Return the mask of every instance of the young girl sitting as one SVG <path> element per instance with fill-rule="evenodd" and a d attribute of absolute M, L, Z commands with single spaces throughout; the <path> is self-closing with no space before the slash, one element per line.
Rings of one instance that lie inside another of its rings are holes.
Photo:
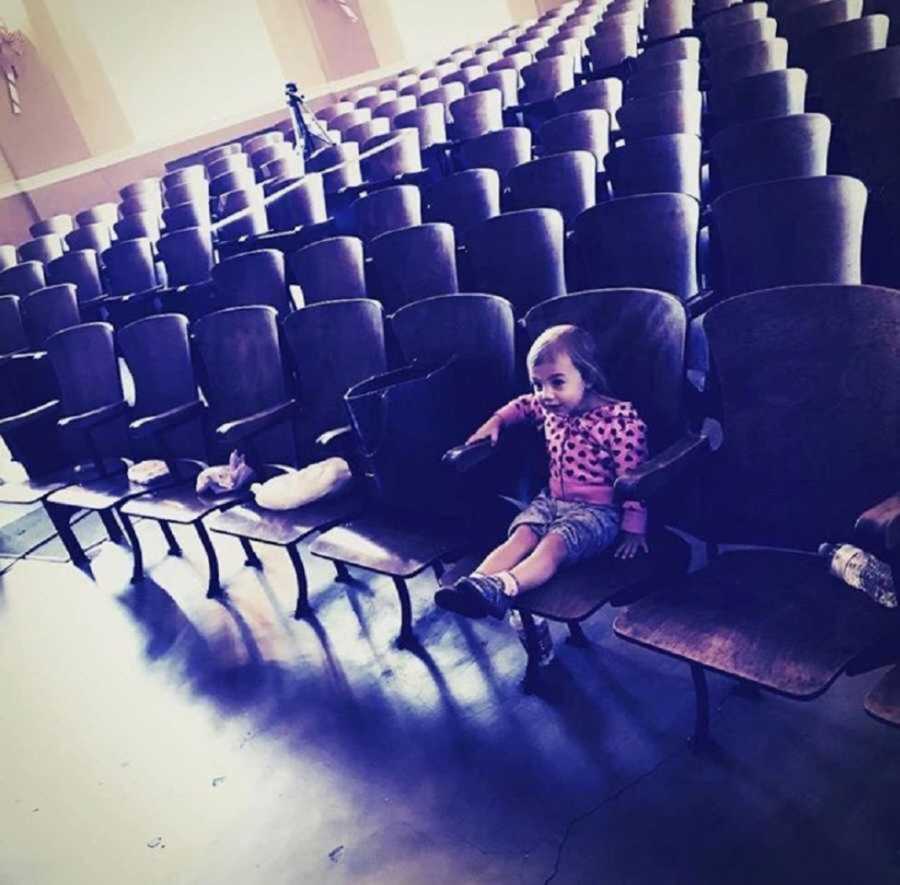
<path fill-rule="evenodd" d="M 504 426 L 531 421 L 544 433 L 550 461 L 549 488 L 544 490 L 512 521 L 507 540 L 488 555 L 473 573 L 435 595 L 438 606 L 469 617 L 479 618 L 489 615 L 501 620 L 511 608 L 513 597 L 546 583 L 562 567 L 597 555 L 616 542 L 615 557 L 629 559 L 648 551 L 646 536 L 646 511 L 641 503 L 627 500 L 620 508 L 613 500 L 614 479 L 637 468 L 647 456 L 646 427 L 632 404 L 610 398 L 592 336 L 575 325 L 560 325 L 549 328 L 536 339 L 526 358 L 534 393 L 522 395 L 500 409 L 469 438 L 468 443 L 487 438 L 495 445 Z"/>

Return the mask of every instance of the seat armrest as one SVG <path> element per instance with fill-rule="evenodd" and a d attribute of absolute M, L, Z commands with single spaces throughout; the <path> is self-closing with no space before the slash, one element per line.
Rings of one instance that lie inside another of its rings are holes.
<path fill-rule="evenodd" d="M 204 408 L 203 403 L 198 399 L 173 408 L 158 414 L 138 419 L 129 425 L 130 432 L 136 438 L 144 438 L 162 433 L 202 415 Z"/>
<path fill-rule="evenodd" d="M 334 428 L 324 432 L 317 437 L 316 441 L 316 445 L 326 450 L 327 453 L 332 454 L 344 453 L 355 438 L 354 429 L 349 425 Z"/>
<path fill-rule="evenodd" d="M 704 429 L 697 433 L 689 433 L 655 456 L 643 462 L 637 470 L 615 480 L 614 487 L 616 500 L 648 500 L 670 485 L 685 472 L 696 468 L 710 450 L 708 435 Z"/>
<path fill-rule="evenodd" d="M 128 404 L 124 399 L 113 403 L 108 404 L 86 412 L 61 418 L 58 422 L 58 426 L 62 429 L 72 429 L 83 432 L 87 432 L 100 425 L 113 420 L 127 413 L 128 409 Z"/>
<path fill-rule="evenodd" d="M 488 438 L 471 443 L 461 445 L 450 449 L 442 456 L 442 463 L 453 468 L 459 472 L 466 472 L 489 458 L 493 454 L 494 448 Z"/>
<path fill-rule="evenodd" d="M 7 432 L 14 431 L 29 424 L 54 415 L 59 411 L 61 404 L 59 400 L 52 400 L 25 412 L 10 416 L 0 419 L 0 435 Z"/>
<path fill-rule="evenodd" d="M 704 313 L 719 302 L 722 298 L 716 290 L 706 289 L 684 302 L 684 306 L 688 314 L 689 319 L 694 319 Z"/>
<path fill-rule="evenodd" d="M 276 405 L 245 417 L 224 423 L 217 428 L 216 435 L 230 445 L 234 444 L 258 434 L 290 419 L 297 408 L 297 402 L 292 398 Z"/>
<path fill-rule="evenodd" d="M 900 555 L 900 491 L 865 511 L 857 520 L 854 529 L 854 537 L 860 546 L 887 561 L 896 561 Z"/>

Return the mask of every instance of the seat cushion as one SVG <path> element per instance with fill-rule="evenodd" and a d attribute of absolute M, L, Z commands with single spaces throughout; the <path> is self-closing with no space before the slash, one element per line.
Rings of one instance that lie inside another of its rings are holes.
<path fill-rule="evenodd" d="M 402 578 L 411 577 L 443 557 L 463 550 L 471 545 L 471 537 L 460 524 L 452 520 L 432 518 L 419 514 L 412 516 L 382 511 L 370 513 L 325 532 L 314 541 L 310 548 L 314 555 L 360 567 L 375 572 Z"/>
<path fill-rule="evenodd" d="M 900 726 L 900 665 L 892 668 L 869 693 L 865 701 L 865 708 L 873 717 L 893 725 Z"/>
<path fill-rule="evenodd" d="M 830 575 L 823 560 L 811 554 L 753 550 L 723 553 L 704 568 L 667 589 L 633 604 L 616 619 L 614 630 L 622 638 L 796 698 L 813 698 L 824 691 L 852 659 L 896 628 L 898 613 L 884 609 Z"/>
<path fill-rule="evenodd" d="M 356 492 L 326 498 L 293 510 L 277 511 L 263 509 L 251 501 L 237 505 L 213 517 L 207 525 L 212 531 L 279 546 L 290 546 L 312 533 L 350 518 L 362 510 L 362 498 Z"/>
<path fill-rule="evenodd" d="M 559 621 L 581 621 L 589 617 L 605 604 L 623 605 L 652 592 L 660 586 L 660 582 L 686 573 L 690 560 L 690 546 L 675 533 L 663 529 L 653 533 L 649 539 L 650 553 L 631 560 L 617 560 L 611 553 L 579 563 L 562 571 L 545 585 L 521 595 L 515 607 L 533 614 Z M 487 553 L 487 548 L 479 556 L 468 556 L 452 565 L 441 578 L 442 586 L 449 586 L 459 577 L 470 573 Z"/>

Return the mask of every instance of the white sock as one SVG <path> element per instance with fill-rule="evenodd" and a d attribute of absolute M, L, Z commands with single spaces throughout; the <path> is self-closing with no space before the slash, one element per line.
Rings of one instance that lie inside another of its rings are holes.
<path fill-rule="evenodd" d="M 519 585 L 517 580 L 511 572 L 507 571 L 499 572 L 494 576 L 499 578 L 503 583 L 504 593 L 508 596 L 516 596 L 519 591 Z"/>

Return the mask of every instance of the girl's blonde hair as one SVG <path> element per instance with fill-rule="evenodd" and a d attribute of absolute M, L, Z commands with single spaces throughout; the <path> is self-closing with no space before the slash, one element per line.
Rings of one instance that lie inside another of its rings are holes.
<path fill-rule="evenodd" d="M 587 387 L 600 394 L 605 394 L 609 391 L 605 374 L 600 366 L 596 345 L 593 336 L 578 326 L 568 324 L 553 326 L 547 329 L 537 337 L 529 350 L 526 362 L 530 376 L 535 366 L 553 359 L 562 354 L 567 354 L 581 375 Z"/>

